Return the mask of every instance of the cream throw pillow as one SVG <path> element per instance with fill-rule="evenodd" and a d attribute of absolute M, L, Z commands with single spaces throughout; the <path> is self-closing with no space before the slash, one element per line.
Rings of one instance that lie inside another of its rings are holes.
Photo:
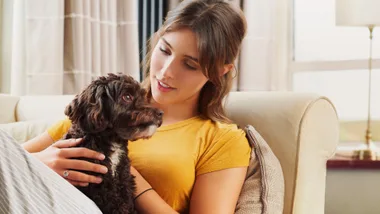
<path fill-rule="evenodd" d="M 250 125 L 245 127 L 245 129 L 247 138 L 252 148 L 251 158 L 247 173 L 246 179 L 239 198 L 236 209 L 235 214 L 283 214 L 284 198 L 284 179 L 282 169 L 279 161 L 272 151 L 269 146 L 259 133 Z"/>
<path fill-rule="evenodd" d="M 48 126 L 49 127 L 57 121 L 57 119 L 47 119 L 45 120 L 39 120 L 23 121 L 4 124 L 0 124 L 0 129 L 4 130 L 6 132 L 15 139 L 17 143 L 21 144 L 33 138 L 47 130 Z"/>

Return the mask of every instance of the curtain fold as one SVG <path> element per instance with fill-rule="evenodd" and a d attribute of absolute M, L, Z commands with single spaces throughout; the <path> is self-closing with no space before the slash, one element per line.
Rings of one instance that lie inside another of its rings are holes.
<path fill-rule="evenodd" d="M 100 75 L 104 75 L 111 72 L 119 72 L 129 74 L 139 81 L 139 57 L 137 17 L 137 0 L 35 0 L 31 1 L 25 0 L 15 0 L 13 12 L 13 35 L 11 77 L 11 93 L 16 95 L 35 94 L 74 94 L 79 92 L 95 78 Z"/>
<path fill-rule="evenodd" d="M 6 56 L 6 51 L 10 49 L 5 47 L 8 43 L 5 42 L 11 37 L 7 35 L 6 36 L 7 32 L 3 30 L 5 29 L 4 24 L 6 25 L 6 24 L 8 20 L 6 19 L 11 16 L 5 12 L 7 12 L 6 7 L 8 7 L 4 4 L 8 3 L 1 0 L 0 1 L 0 51 L 0 93 L 7 93 L 9 89 L 8 90 L 9 87 L 7 83 L 9 78 L 9 77 L 6 76 L 10 73 L 6 72 L 7 68 L 6 64 L 6 60 L 4 60 Z"/>
<path fill-rule="evenodd" d="M 130 74 L 136 79 L 140 80 L 139 71 L 138 45 L 137 18 L 137 1 L 107 0 L 65 0 L 65 6 L 64 39 L 65 43 L 64 50 L 64 82 L 68 82 L 73 85 L 64 88 L 64 93 L 73 93 L 79 90 L 85 86 L 93 79 L 98 76 L 111 72 L 118 72 Z"/>
<path fill-rule="evenodd" d="M 140 73 L 141 80 L 143 80 L 144 75 L 143 73 L 145 66 L 146 55 L 148 50 L 147 49 L 148 42 L 150 38 L 159 28 L 162 24 L 166 15 L 167 11 L 168 0 L 140 0 L 138 3 L 139 13 L 138 17 L 139 21 L 139 46 L 140 52 L 139 59 L 142 64 L 141 68 Z"/>
<path fill-rule="evenodd" d="M 111 72 L 120 72 L 129 74 L 139 80 L 142 76 L 139 64 L 145 57 L 147 40 L 160 26 L 168 10 L 173 9 L 181 0 L 39 0 L 14 0 L 11 9 L 11 24 L 7 23 L 11 29 L 8 37 L 7 44 L 3 43 L 3 50 L 9 57 L 3 57 L 1 79 L 2 85 L 1 90 L 17 95 L 36 94 L 71 94 L 76 93 L 85 87 L 95 77 Z M 289 52 L 289 18 L 289 0 L 244 0 L 228 0 L 231 4 L 241 7 L 246 15 L 248 27 L 247 35 L 243 42 L 241 52 L 235 64 L 238 71 L 238 75 L 234 82 L 233 90 L 243 91 L 258 90 L 289 90 L 291 76 L 288 72 Z"/>
<path fill-rule="evenodd" d="M 289 44 L 290 38 L 288 38 L 289 32 L 289 1 L 285 0 L 254 0 L 256 1 L 245 0 L 243 3 L 243 8 L 247 21 L 247 34 L 243 42 L 240 56 L 239 69 L 240 74 L 238 88 L 239 91 L 268 91 L 289 90 L 290 77 L 288 69 L 289 55 Z"/>
<path fill-rule="evenodd" d="M 13 8 L 14 2 L 6 0 L 0 0 L 1 7 L 0 14 L 0 43 L 1 49 L 0 58 L 0 93 L 10 93 L 11 68 L 12 50 L 12 44 L 13 38 L 12 40 L 13 12 Z"/>

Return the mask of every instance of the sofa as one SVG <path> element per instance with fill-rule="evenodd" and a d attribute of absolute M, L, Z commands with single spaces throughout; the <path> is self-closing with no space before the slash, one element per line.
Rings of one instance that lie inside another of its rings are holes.
<path fill-rule="evenodd" d="M 262 136 L 266 141 L 278 159 L 281 165 L 285 182 L 284 208 L 283 213 L 288 214 L 292 213 L 297 214 L 324 214 L 325 200 L 326 166 L 326 162 L 334 153 L 338 143 L 339 133 L 339 124 L 337 114 L 333 104 L 325 97 L 310 93 L 282 92 L 231 92 L 226 101 L 227 114 L 241 127 L 251 124 Z M 0 128 L 8 132 L 20 143 L 24 142 L 43 132 L 48 127 L 64 117 L 64 108 L 72 99 L 73 95 L 41 96 L 15 96 L 0 94 Z"/>

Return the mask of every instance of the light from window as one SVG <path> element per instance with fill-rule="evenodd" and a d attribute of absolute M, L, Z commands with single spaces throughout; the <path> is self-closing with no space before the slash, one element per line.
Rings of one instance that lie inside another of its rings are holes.
<path fill-rule="evenodd" d="M 295 48 L 294 53 L 296 61 L 324 61 L 349 60 L 368 59 L 369 53 L 369 30 L 364 27 L 348 27 L 336 26 L 335 21 L 335 0 L 294 0 L 294 44 Z M 380 58 L 380 27 L 374 29 L 373 52 L 373 58 Z"/>
<path fill-rule="evenodd" d="M 293 90 L 299 92 L 313 92 L 328 97 L 334 104 L 337 110 L 340 121 L 366 121 L 368 112 L 367 110 L 368 106 L 368 70 L 348 70 L 346 71 L 321 71 L 301 72 L 293 74 Z M 380 69 L 376 70 L 373 70 L 372 77 L 371 115 L 373 120 L 380 120 Z"/>

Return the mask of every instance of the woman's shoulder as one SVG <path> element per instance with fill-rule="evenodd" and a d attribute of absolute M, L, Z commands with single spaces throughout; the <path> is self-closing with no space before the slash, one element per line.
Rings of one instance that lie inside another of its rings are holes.
<path fill-rule="evenodd" d="M 47 131 L 51 138 L 55 141 L 56 141 L 62 138 L 64 134 L 66 134 L 69 129 L 71 126 L 71 120 L 67 117 L 64 118 L 58 121 L 47 129 Z"/>
<path fill-rule="evenodd" d="M 211 119 L 203 119 L 203 125 L 201 129 L 201 133 L 208 135 L 209 137 L 208 139 L 214 142 L 217 141 L 225 141 L 233 139 L 240 141 L 246 141 L 246 135 L 244 130 L 239 127 L 236 123 L 228 123 L 216 121 L 212 121 Z"/>
<path fill-rule="evenodd" d="M 196 174 L 199 175 L 205 173 L 228 168 L 248 166 L 250 157 L 251 149 L 244 130 L 240 129 L 237 124 L 233 123 L 214 122 L 210 120 L 205 121 L 201 131 L 202 139 L 199 145 L 199 157 L 197 164 Z"/>
<path fill-rule="evenodd" d="M 206 118 L 202 117 L 199 117 L 199 122 L 201 122 L 203 124 L 202 128 L 205 129 L 207 129 L 214 132 L 239 132 L 243 131 L 243 130 L 239 128 L 239 126 L 235 123 L 229 123 L 218 121 L 214 121 L 211 119 Z"/>

